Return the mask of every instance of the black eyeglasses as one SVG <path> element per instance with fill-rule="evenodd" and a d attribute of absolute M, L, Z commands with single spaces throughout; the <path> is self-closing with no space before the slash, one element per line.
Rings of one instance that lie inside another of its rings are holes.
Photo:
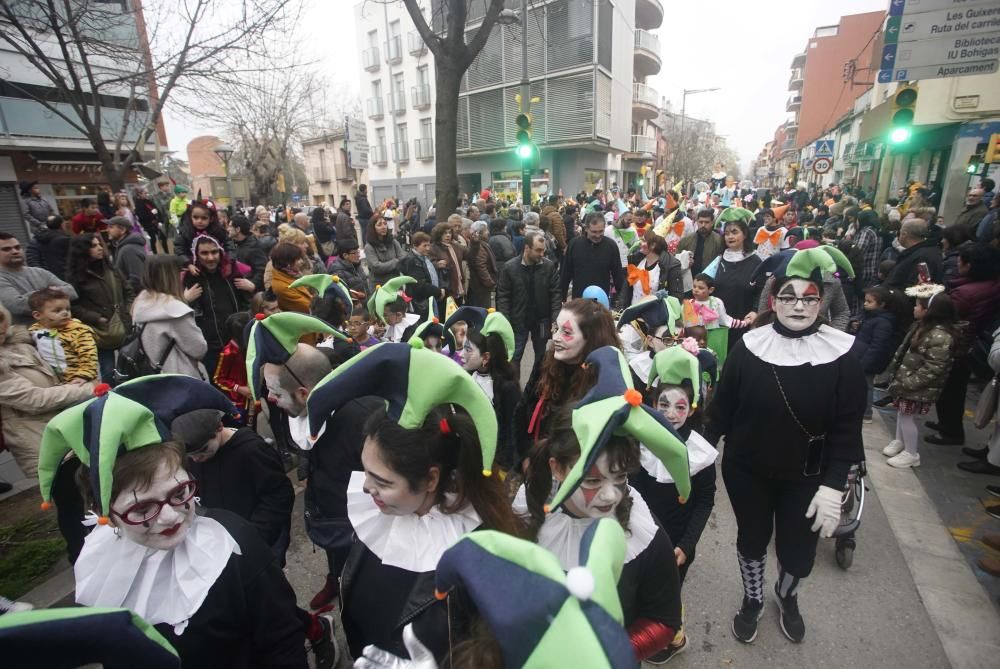
<path fill-rule="evenodd" d="M 808 296 L 800 298 L 792 296 L 783 295 L 775 298 L 777 302 L 785 306 L 793 306 L 800 300 L 805 307 L 815 307 L 821 302 L 821 298 L 813 296 Z"/>

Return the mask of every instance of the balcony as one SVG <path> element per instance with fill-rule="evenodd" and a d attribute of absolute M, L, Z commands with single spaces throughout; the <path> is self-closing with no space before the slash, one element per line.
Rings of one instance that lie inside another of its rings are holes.
<path fill-rule="evenodd" d="M 406 109 L 405 94 L 401 89 L 388 95 L 388 106 L 390 113 L 396 114 L 405 113 Z"/>
<path fill-rule="evenodd" d="M 399 64 L 402 60 L 402 40 L 400 36 L 394 36 L 389 38 L 385 45 L 387 57 L 387 62 L 390 64 Z"/>
<path fill-rule="evenodd" d="M 803 70 L 800 68 L 792 68 L 788 89 L 794 91 L 801 91 L 804 83 L 803 76 Z"/>
<path fill-rule="evenodd" d="M 801 109 L 802 99 L 802 95 L 793 95 L 787 100 L 786 105 L 786 111 L 792 112 L 793 111 L 797 111 Z"/>
<path fill-rule="evenodd" d="M 415 158 L 422 161 L 433 160 L 434 156 L 434 142 L 433 138 L 419 138 L 415 140 Z"/>
<path fill-rule="evenodd" d="M 633 83 L 633 115 L 638 118 L 645 120 L 651 120 L 657 117 L 659 113 L 659 93 L 653 88 L 645 84 Z"/>
<path fill-rule="evenodd" d="M 413 108 L 419 110 L 429 108 L 431 105 L 430 86 L 427 84 L 417 86 L 413 86 L 411 89 L 411 97 Z"/>
<path fill-rule="evenodd" d="M 384 113 L 384 106 L 381 97 L 376 97 L 374 98 L 370 98 L 366 101 L 367 109 L 367 115 L 369 119 L 379 119 L 383 117 Z"/>
<path fill-rule="evenodd" d="M 367 71 L 377 71 L 380 67 L 379 49 L 376 47 L 371 47 L 362 51 L 362 58 L 363 68 Z"/>
<path fill-rule="evenodd" d="M 313 181 L 317 183 L 329 183 L 331 180 L 329 175 L 325 167 L 314 167 L 312 171 Z"/>
<path fill-rule="evenodd" d="M 652 76 L 659 73 L 662 64 L 661 55 L 661 46 L 658 37 L 652 33 L 645 30 L 634 30 L 634 68 L 635 76 L 640 77 Z"/>
<path fill-rule="evenodd" d="M 418 31 L 414 30 L 409 32 L 407 36 L 408 48 L 409 53 L 414 56 L 419 56 L 424 54 L 428 51 L 427 46 L 420 35 Z"/>
<path fill-rule="evenodd" d="M 806 52 L 802 52 L 795 55 L 791 64 L 791 68 L 800 68 L 805 65 L 807 56 Z"/>
<path fill-rule="evenodd" d="M 637 154 L 648 154 L 651 156 L 655 156 L 656 152 L 656 140 L 655 138 L 638 135 L 633 135 L 631 138 L 631 149 L 630 153 Z"/>
<path fill-rule="evenodd" d="M 643 29 L 650 30 L 659 28 L 662 24 L 664 16 L 664 10 L 661 0 L 636 0 L 635 5 L 635 27 Z"/>
<path fill-rule="evenodd" d="M 392 154 L 394 162 L 401 163 L 409 162 L 409 157 L 408 142 L 396 142 L 392 144 Z"/>
<path fill-rule="evenodd" d="M 382 166 L 387 165 L 386 146 L 374 146 L 370 146 L 369 155 L 369 160 L 371 164 Z"/>

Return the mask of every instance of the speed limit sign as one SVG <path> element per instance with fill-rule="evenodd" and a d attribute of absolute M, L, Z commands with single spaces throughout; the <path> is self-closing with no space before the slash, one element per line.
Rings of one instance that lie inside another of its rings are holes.
<path fill-rule="evenodd" d="M 814 160 L 812 167 L 813 171 L 817 174 L 824 174 L 830 171 L 832 164 L 829 158 L 821 157 Z"/>

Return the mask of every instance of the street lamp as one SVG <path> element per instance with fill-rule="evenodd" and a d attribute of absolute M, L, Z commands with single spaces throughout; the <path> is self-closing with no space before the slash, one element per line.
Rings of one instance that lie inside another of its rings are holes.
<path fill-rule="evenodd" d="M 682 97 L 680 140 L 680 146 L 682 154 L 685 150 L 686 143 L 684 134 L 686 117 L 686 97 L 689 95 L 717 91 L 721 88 L 715 87 L 716 88 L 694 89 L 684 89 Z M 682 178 L 686 183 L 687 175 L 681 175 Z M 675 151 L 675 162 L 676 163 L 677 152 Z"/>
<path fill-rule="evenodd" d="M 227 193 L 230 207 L 235 207 L 235 199 L 233 196 L 233 188 L 229 165 L 230 160 L 235 151 L 232 147 L 223 142 L 215 147 L 214 152 L 224 163 L 226 173 Z"/>

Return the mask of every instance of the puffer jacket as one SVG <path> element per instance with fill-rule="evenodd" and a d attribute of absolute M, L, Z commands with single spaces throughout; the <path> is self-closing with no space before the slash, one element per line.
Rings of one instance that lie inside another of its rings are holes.
<path fill-rule="evenodd" d="M 389 279 L 400 275 L 399 264 L 401 259 L 405 256 L 405 252 L 397 241 L 393 237 L 388 237 L 382 242 L 376 242 L 371 234 L 364 248 L 365 258 L 368 266 L 370 278 L 370 287 L 373 292 L 376 285 L 385 285 Z"/>
<path fill-rule="evenodd" d="M 94 384 L 60 384 L 59 378 L 41 358 L 33 344 L 30 333 L 22 326 L 12 326 L 0 348 L 0 416 L 2 423 L 4 441 L 24 475 L 29 478 L 36 478 L 39 451 L 42 434 L 47 423 L 64 408 L 92 397 Z"/>
<path fill-rule="evenodd" d="M 885 310 L 870 312 L 865 312 L 851 351 L 861 362 L 865 374 L 880 374 L 890 362 L 898 346 L 899 338 L 896 334 L 896 319 L 893 313 Z"/>
<path fill-rule="evenodd" d="M 887 370 L 891 377 L 888 393 L 892 398 L 928 403 L 933 403 L 940 397 L 953 362 L 955 343 L 954 338 L 950 332 L 941 326 L 935 326 L 922 336 L 916 345 L 912 345 L 912 339 L 919 325 L 919 321 L 911 327 L 894 356 Z"/>
<path fill-rule="evenodd" d="M 143 348 L 152 362 L 159 363 L 170 341 L 174 340 L 174 346 L 164 361 L 162 372 L 167 373 L 183 374 L 204 380 L 208 378 L 204 367 L 201 363 L 208 349 L 205 337 L 196 322 L 193 309 L 181 300 L 165 295 L 142 291 L 132 304 L 133 318 L 136 325 L 145 325 L 142 335 Z"/>

